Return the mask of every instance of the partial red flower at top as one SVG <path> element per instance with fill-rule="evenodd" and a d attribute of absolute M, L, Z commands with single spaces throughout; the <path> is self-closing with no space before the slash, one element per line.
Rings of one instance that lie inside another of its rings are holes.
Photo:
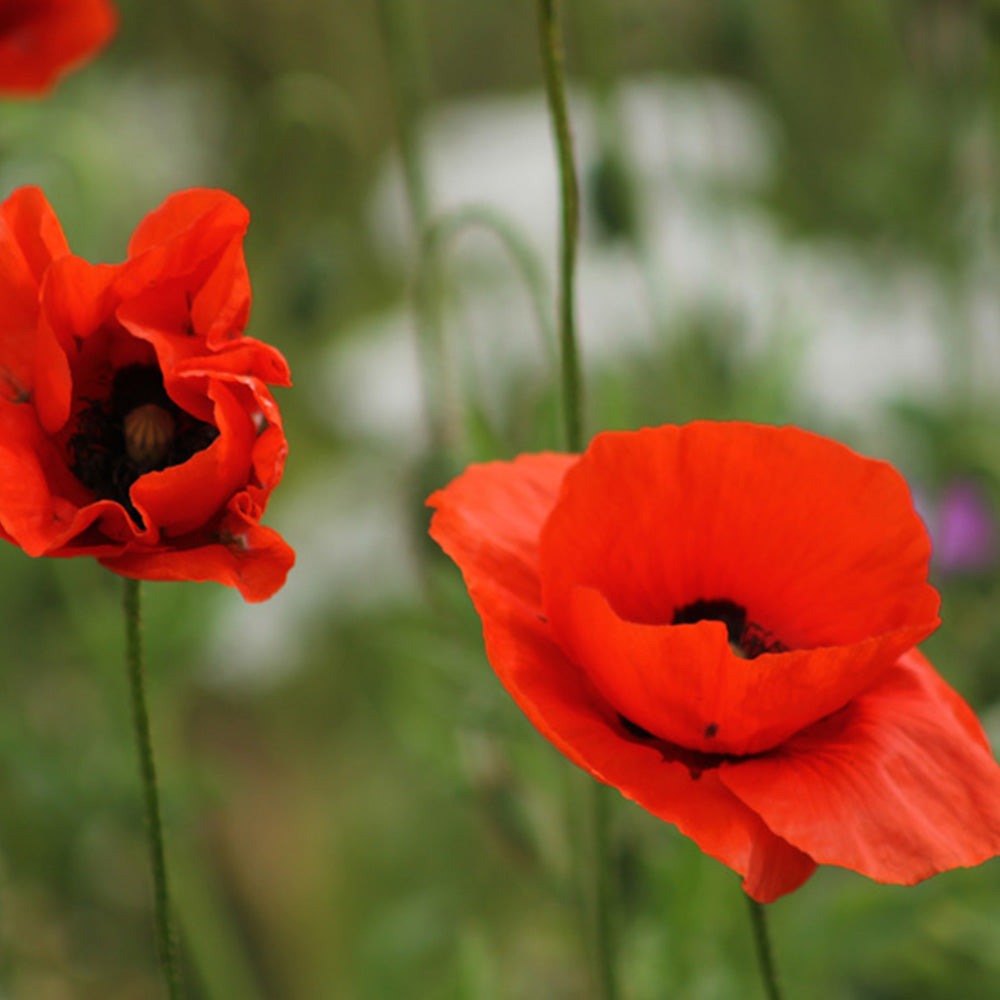
<path fill-rule="evenodd" d="M 0 205 L 0 535 L 34 556 L 92 556 L 123 576 L 153 580 L 212 580 L 238 588 L 248 601 L 266 600 L 282 585 L 295 555 L 276 532 L 259 524 L 270 494 L 281 478 L 287 450 L 280 412 L 266 384 L 290 385 L 288 366 L 278 350 L 243 335 L 252 298 L 242 245 L 250 216 L 239 200 L 220 190 L 192 189 L 173 195 L 141 222 L 130 242 L 125 263 L 94 266 L 70 254 L 57 218 L 39 188 L 21 188 Z"/>
<path fill-rule="evenodd" d="M 62 76 L 95 56 L 108 42 L 116 30 L 118 22 L 116 11 L 107 0 L 0 0 L 0 93 L 27 95 L 44 93 Z"/>
<path fill-rule="evenodd" d="M 843 866 L 885 883 L 912 884 L 943 870 L 977 864 L 1000 853 L 1000 772 L 973 712 L 913 646 L 937 627 L 938 596 L 927 580 L 930 545 L 905 483 L 891 467 L 805 431 L 737 423 L 696 423 L 597 436 L 582 456 L 545 453 L 471 467 L 427 502 L 436 509 L 430 533 L 458 564 L 483 624 L 487 656 L 506 688 L 542 734 L 575 763 L 692 838 L 704 850 L 742 875 L 746 892 L 763 903 L 796 889 L 821 864 Z"/>

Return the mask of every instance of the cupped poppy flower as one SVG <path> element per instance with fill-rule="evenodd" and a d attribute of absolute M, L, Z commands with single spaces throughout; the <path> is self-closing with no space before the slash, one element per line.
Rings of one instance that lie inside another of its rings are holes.
<path fill-rule="evenodd" d="M 138 226 L 122 265 L 92 265 L 70 254 L 57 218 L 39 189 L 22 187 L 0 206 L 0 534 L 33 556 L 92 556 L 123 576 L 154 580 L 212 580 L 238 588 L 246 600 L 263 600 L 280 588 L 295 557 L 279 534 L 259 523 L 271 492 L 281 478 L 287 450 L 280 412 L 266 384 L 290 385 L 288 366 L 278 350 L 243 335 L 252 296 L 241 244 L 250 219 L 245 206 L 226 192 L 194 188 L 171 196 Z"/>
<path fill-rule="evenodd" d="M 887 464 L 859 456 L 838 443 L 795 428 L 706 422 L 598 435 L 582 456 L 545 453 L 471 467 L 427 502 L 436 509 L 430 533 L 460 568 L 483 625 L 487 656 L 506 688 L 541 733 L 575 763 L 692 838 L 707 853 L 742 874 L 746 893 L 765 903 L 799 887 L 821 863 L 849 868 L 882 882 L 910 884 L 952 867 L 975 865 L 1000 852 L 1000 772 L 973 712 L 914 647 L 938 625 L 938 595 L 927 583 L 930 543 L 902 478 Z"/>
<path fill-rule="evenodd" d="M 44 93 L 63 75 L 96 55 L 108 42 L 117 28 L 118 19 L 114 7 L 106 0 L 0 0 L 0 93 L 26 95 Z"/>

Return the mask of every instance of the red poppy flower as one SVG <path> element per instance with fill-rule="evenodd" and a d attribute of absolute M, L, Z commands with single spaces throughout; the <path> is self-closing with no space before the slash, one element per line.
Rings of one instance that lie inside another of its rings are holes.
<path fill-rule="evenodd" d="M 748 894 L 765 903 L 797 888 L 820 863 L 848 867 L 882 882 L 912 884 L 944 869 L 977 864 L 1000 852 L 1000 773 L 972 711 L 913 647 L 937 626 L 938 595 L 926 582 L 930 546 L 903 479 L 888 466 L 802 430 L 738 424 L 695 424 L 597 436 L 583 456 L 541 454 L 472 467 L 427 502 L 436 509 L 430 533 L 458 564 L 483 623 L 487 656 L 503 683 L 540 732 L 574 762 L 695 840 L 703 850 L 742 874 Z"/>
<path fill-rule="evenodd" d="M 109 41 L 117 27 L 117 16 L 113 7 L 105 0 L 0 0 L 0 91 L 21 94 L 41 93 L 49 89 L 59 77 L 95 55 Z"/>
<path fill-rule="evenodd" d="M 34 556 L 90 555 L 123 576 L 159 580 L 213 580 L 238 588 L 247 600 L 264 600 L 282 585 L 295 556 L 277 533 L 258 524 L 271 492 L 281 478 L 287 447 L 278 408 L 265 383 L 290 385 L 288 367 L 278 350 L 242 335 L 250 307 L 250 287 L 241 244 L 250 218 L 243 204 L 226 192 L 196 189 L 172 195 L 137 227 L 123 265 L 94 265 L 70 254 L 56 216 L 38 188 L 21 188 L 0 206 L 0 534 Z"/>

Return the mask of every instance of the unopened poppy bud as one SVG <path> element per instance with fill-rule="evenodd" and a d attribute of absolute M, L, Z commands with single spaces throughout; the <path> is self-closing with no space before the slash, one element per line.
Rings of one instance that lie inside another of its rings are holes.
<path fill-rule="evenodd" d="M 138 467 L 148 471 L 159 465 L 169 452 L 175 433 L 175 422 L 173 416 L 165 409 L 155 404 L 146 404 L 129 411 L 124 420 L 124 432 L 126 452 L 130 460 Z"/>

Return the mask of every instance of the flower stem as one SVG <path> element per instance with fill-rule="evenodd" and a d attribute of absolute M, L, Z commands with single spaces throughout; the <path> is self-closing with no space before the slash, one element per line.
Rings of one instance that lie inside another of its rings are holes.
<path fill-rule="evenodd" d="M 579 452 L 583 446 L 583 406 L 575 311 L 575 277 L 579 232 L 580 196 L 566 92 L 559 0 L 537 0 L 539 39 L 545 86 L 557 155 L 560 185 L 561 223 L 559 282 L 559 336 L 565 445 L 570 452 Z M 581 878 L 585 894 L 593 966 L 594 996 L 600 1000 L 615 1000 L 618 996 L 612 914 L 610 903 L 609 823 L 607 789 L 598 782 L 588 780 L 584 795 L 582 818 L 585 832 Z"/>
<path fill-rule="evenodd" d="M 157 939 L 164 978 L 170 1000 L 180 1000 L 181 994 L 179 968 L 176 945 L 171 926 L 166 864 L 156 776 L 148 712 L 146 703 L 141 625 L 141 597 L 139 581 L 125 578 L 123 603 L 126 628 L 126 655 L 136 742 L 144 800 L 146 823 L 153 880 Z"/>
<path fill-rule="evenodd" d="M 767 927 L 765 906 L 747 895 L 750 912 L 756 955 L 765 994 L 769 1000 L 782 1000 Z"/>
<path fill-rule="evenodd" d="M 559 289 L 559 325 L 565 443 L 570 452 L 580 451 L 583 445 L 582 392 L 575 317 L 575 274 L 579 229 L 579 189 L 566 94 L 564 63 L 558 0 L 537 0 L 539 35 L 546 91 L 558 159 L 561 200 L 560 284 Z"/>
<path fill-rule="evenodd" d="M 411 0 L 378 0 L 377 8 L 388 60 L 391 94 L 394 106 L 407 200 L 417 235 L 421 235 L 429 220 L 429 201 L 428 188 L 418 136 L 418 124 L 426 97 L 427 83 L 423 68 L 422 52 L 417 42 L 416 13 Z"/>

